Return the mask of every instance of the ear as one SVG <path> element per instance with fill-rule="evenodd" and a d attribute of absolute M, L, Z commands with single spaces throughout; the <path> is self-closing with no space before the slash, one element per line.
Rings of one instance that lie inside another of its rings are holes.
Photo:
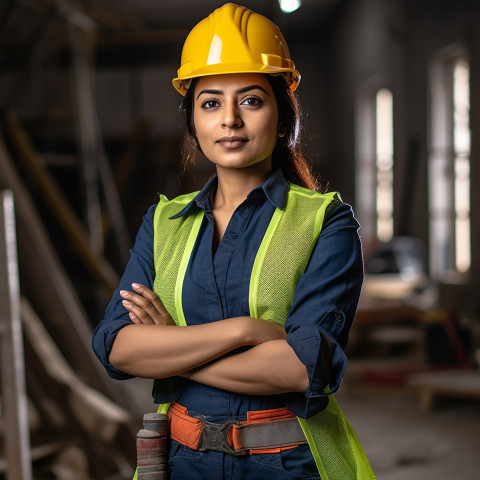
<path fill-rule="evenodd" d="M 287 135 L 287 131 L 286 127 L 281 127 L 280 129 L 279 127 L 278 133 L 278 137 L 281 138 L 285 137 Z"/>

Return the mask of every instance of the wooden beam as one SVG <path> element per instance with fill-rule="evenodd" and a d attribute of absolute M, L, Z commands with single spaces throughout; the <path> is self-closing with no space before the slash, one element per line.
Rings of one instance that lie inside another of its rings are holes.
<path fill-rule="evenodd" d="M 70 206 L 68 201 L 51 176 L 43 166 L 39 156 L 15 114 L 11 112 L 7 112 L 4 117 L 4 124 L 10 140 L 18 155 L 19 160 L 28 174 L 38 186 L 43 197 L 51 210 L 58 220 L 61 227 L 74 247 L 77 251 L 94 277 L 101 282 L 110 293 L 118 286 L 119 280 L 118 275 L 104 257 L 93 251 L 90 245 L 87 232 Z"/>
<path fill-rule="evenodd" d="M 115 398 L 118 403 L 135 412 L 135 402 L 121 382 L 115 382 L 110 379 L 91 348 L 92 329 L 71 280 L 66 273 L 35 210 L 32 200 L 18 176 L 0 135 L 0 186 L 8 186 L 15 193 L 18 224 L 18 248 L 21 253 L 20 271 L 24 273 L 22 277 L 22 288 L 36 309 L 49 323 L 48 327 L 50 334 L 70 364 L 81 378 L 98 391 L 108 394 L 108 398 Z M 72 272 L 72 279 L 76 274 Z"/>
<path fill-rule="evenodd" d="M 25 329 L 25 333 L 33 349 L 51 378 L 69 388 L 68 400 L 73 413 L 77 415 L 77 420 L 90 434 L 95 435 L 104 442 L 111 442 L 117 433 L 118 427 L 131 421 L 131 416 L 126 410 L 87 385 L 76 375 L 59 350 L 45 328 L 42 322 L 37 315 L 26 298 L 21 299 L 21 315 Z"/>

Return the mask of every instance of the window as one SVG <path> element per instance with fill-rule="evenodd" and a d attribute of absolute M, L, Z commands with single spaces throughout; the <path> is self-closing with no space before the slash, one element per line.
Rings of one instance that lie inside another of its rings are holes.
<path fill-rule="evenodd" d="M 470 98 L 469 64 L 465 55 L 454 48 L 442 52 L 432 65 L 430 80 L 431 96 L 430 118 L 429 173 L 429 200 L 430 268 L 432 276 L 438 280 L 451 281 L 452 276 L 468 272 L 471 262 L 470 197 L 470 126 L 469 122 Z"/>
<path fill-rule="evenodd" d="M 368 89 L 360 95 L 357 104 L 356 135 L 356 162 L 357 166 L 356 179 L 356 212 L 362 226 L 362 237 L 367 245 L 370 244 L 374 245 L 377 241 L 389 241 L 393 236 L 393 174 L 394 160 L 393 143 L 394 139 L 393 122 L 393 96 L 391 91 L 385 88 L 378 89 Z"/>
<path fill-rule="evenodd" d="M 392 93 L 386 89 L 379 89 L 376 95 L 376 180 L 376 227 L 377 237 L 382 241 L 389 241 L 393 236 L 393 100 Z"/>

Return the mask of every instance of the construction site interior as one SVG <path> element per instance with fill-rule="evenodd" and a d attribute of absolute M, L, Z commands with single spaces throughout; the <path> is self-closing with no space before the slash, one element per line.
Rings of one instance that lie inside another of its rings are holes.
<path fill-rule="evenodd" d="M 145 412 L 154 412 L 150 379 L 111 380 L 91 349 L 92 335 L 121 276 L 143 215 L 162 192 L 169 198 L 201 188 L 213 171 L 205 160 L 182 174 L 180 164 L 184 128 L 179 95 L 172 87 L 185 37 L 195 24 L 224 2 L 216 0 L 1 0 L 0 9 L 0 346 L 1 356 L 0 419 L 0 480 L 130 480 L 136 464 L 135 438 Z M 469 0 L 303 0 L 297 11 L 284 14 L 277 0 L 238 2 L 272 19 L 282 29 L 302 79 L 298 90 L 306 121 L 305 148 L 322 178 L 352 206 L 360 223 L 366 279 L 347 349 L 348 368 L 336 398 L 360 439 L 378 480 L 478 479 L 480 414 L 480 196 L 474 196 L 476 182 L 480 177 L 480 121 L 480 1 Z"/>

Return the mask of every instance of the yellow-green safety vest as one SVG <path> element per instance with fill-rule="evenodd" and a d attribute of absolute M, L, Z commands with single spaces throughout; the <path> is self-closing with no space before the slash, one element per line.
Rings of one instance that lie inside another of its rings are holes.
<path fill-rule="evenodd" d="M 327 207 L 338 194 L 334 192 L 322 194 L 291 183 L 284 208 L 275 210 L 255 258 L 249 285 L 249 307 L 251 316 L 284 325 L 293 301 L 296 286 L 300 277 L 304 272 L 322 227 Z M 162 194 L 154 216 L 154 263 L 156 275 L 153 289 L 178 326 L 186 326 L 182 303 L 182 291 L 186 271 L 204 216 L 204 211 L 194 205 L 196 211 L 176 218 L 171 218 L 193 200 L 198 191 L 175 198 L 170 201 Z M 322 480 L 375 480 L 375 476 L 356 434 L 342 412 L 334 396 L 330 394 L 328 405 L 325 410 L 307 419 L 297 417 L 306 437 Z M 167 413 L 170 404 L 161 404 L 158 409 L 158 413 Z"/>

